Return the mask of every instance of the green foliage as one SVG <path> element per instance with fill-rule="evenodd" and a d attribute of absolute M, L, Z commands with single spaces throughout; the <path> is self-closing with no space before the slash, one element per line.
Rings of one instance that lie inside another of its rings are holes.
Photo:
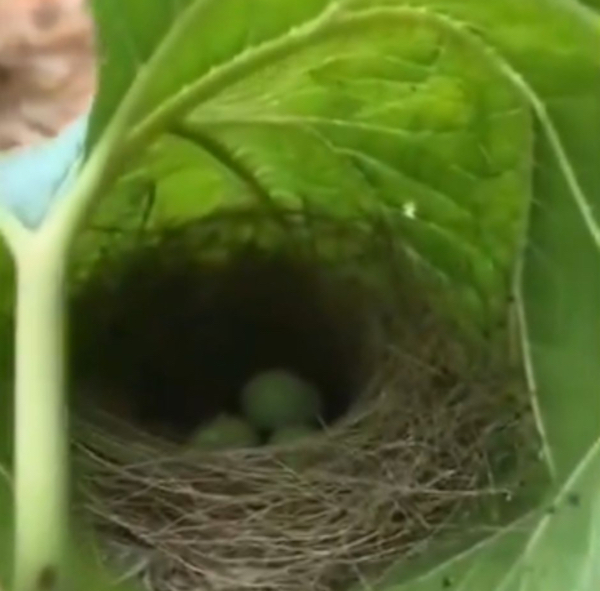
<path fill-rule="evenodd" d="M 596 9 L 600 9 L 600 0 L 581 0 L 581 4 L 584 5 L 588 5 L 591 7 Z M 572 1 L 577 2 L 577 0 Z"/>
<path fill-rule="evenodd" d="M 120 37 L 105 29 L 112 51 L 123 53 L 124 42 L 139 48 L 129 70 L 101 99 L 96 128 L 101 129 L 119 102 L 115 96 L 128 94 L 126 118 L 116 118 L 120 133 L 135 146 L 151 133 L 168 132 L 138 164 L 142 175 L 157 180 L 166 219 L 192 213 L 205 179 L 215 179 L 222 199 L 211 201 L 210 209 L 231 205 L 244 198 L 266 206 L 307 207 L 345 218 L 381 218 L 426 267 L 441 277 L 470 320 L 484 324 L 503 306 L 511 275 L 511 264 L 521 245 L 525 246 L 516 307 L 528 329 L 524 348 L 535 385 L 532 399 L 545 445 L 545 457 L 558 485 L 583 489 L 589 519 L 533 518 L 485 545 L 465 574 L 439 578 L 436 572 L 402 588 L 435 589 L 459 577 L 462 590 L 491 588 L 507 569 L 510 574 L 498 588 L 522 588 L 530 564 L 541 565 L 564 550 L 564 540 L 577 535 L 587 545 L 578 564 L 566 569 L 558 589 L 572 588 L 579 574 L 594 582 L 590 556 L 600 523 L 592 501 L 599 484 L 586 476 L 600 432 L 600 401 L 593 386 L 599 382 L 599 314 L 598 231 L 591 213 L 600 198 L 600 174 L 595 161 L 600 150 L 600 20 L 574 2 L 502 0 L 422 0 L 410 4 L 397 0 L 358 0 L 342 3 L 308 2 L 292 10 L 289 3 L 228 1 L 193 3 L 168 29 L 165 4 L 145 3 L 145 19 L 160 21 L 165 37 L 136 33 L 134 26 L 120 27 Z M 198 156 L 171 174 L 156 175 L 175 148 Z M 543 578 L 526 578 L 527 589 L 546 589 Z M 523 232 L 531 203 L 530 234 L 525 243 Z M 107 20 L 111 2 L 103 2 L 97 8 Z M 185 171 L 187 182 L 180 186 L 172 180 Z M 147 63 L 143 76 L 136 76 L 140 62 Z M 157 75 L 168 61 L 170 76 Z M 188 49 L 197 42 L 203 51 Z"/>
<path fill-rule="evenodd" d="M 463 591 L 590 591 L 600 584 L 596 555 L 600 542 L 600 412 L 598 352 L 600 348 L 600 230 L 596 216 L 600 206 L 600 31 L 597 0 L 338 0 L 127 0 L 98 0 L 94 3 L 102 44 L 102 82 L 89 143 L 89 158 L 74 191 L 55 215 L 56 236 L 71 236 L 86 209 L 107 192 L 103 207 L 119 209 L 117 197 L 156 188 L 159 223 L 251 202 L 271 214 L 281 207 L 320 212 L 345 220 L 379 221 L 445 288 L 456 315 L 482 330 L 497 320 L 511 289 L 515 258 L 519 259 L 515 309 L 526 330 L 523 346 L 532 379 L 532 400 L 554 485 L 547 493 L 549 511 L 540 510 L 463 555 L 393 587 L 395 591 L 425 591 L 459 587 Z"/>
<path fill-rule="evenodd" d="M 503 306 L 508 286 L 508 262 L 514 257 L 516 240 L 522 233 L 530 186 L 532 132 L 529 111 L 520 94 L 471 38 L 444 17 L 394 3 L 379 9 L 352 3 L 350 12 L 324 1 L 302 3 L 302 9 L 278 8 L 272 0 L 260 0 L 249 10 L 247 2 L 198 2 L 184 11 L 164 39 L 156 38 L 157 51 L 146 56 L 147 39 L 135 43 L 105 26 L 107 52 L 141 45 L 132 62 L 146 64 L 144 71 L 162 71 L 168 61 L 169 76 L 134 76 L 132 64 L 127 93 L 123 84 L 118 92 L 125 97 L 106 133 L 119 148 L 114 152 L 129 152 L 126 137 L 136 155 L 150 133 L 165 132 L 151 150 L 136 161 L 139 184 L 155 183 L 166 218 L 245 201 L 267 207 L 311 208 L 344 219 L 383 220 L 446 286 L 450 298 L 460 302 L 470 323 L 480 326 L 491 322 Z M 110 88 L 100 96 L 95 127 L 105 127 L 117 87 L 113 80 L 124 77 L 125 60 L 113 67 L 108 55 Z M 97 5 L 100 22 L 111 18 L 115 8 L 108 2 Z M 155 9 L 146 6 L 146 19 L 164 19 L 165 4 Z M 164 174 L 176 151 L 188 154 L 172 172 Z M 218 28 L 208 24 L 213 13 L 224 19 Z M 187 46 L 202 38 L 202 51 L 191 51 Z M 136 23 L 127 32 L 135 37 Z"/>
<path fill-rule="evenodd" d="M 455 558 L 404 584 L 389 587 L 385 591 L 437 591 L 441 589 L 455 589 L 497 591 L 592 591 L 598 588 L 600 577 L 600 565 L 597 559 L 600 525 L 600 443 L 592 448 L 566 483 L 541 510 L 512 525 L 470 551 Z"/>
<path fill-rule="evenodd" d="M 4 458 L 1 458 L 0 467 L 0 568 L 0 586 L 5 585 L 11 576 L 13 545 L 13 507 L 12 496 L 13 492 L 11 478 L 4 464 Z"/>

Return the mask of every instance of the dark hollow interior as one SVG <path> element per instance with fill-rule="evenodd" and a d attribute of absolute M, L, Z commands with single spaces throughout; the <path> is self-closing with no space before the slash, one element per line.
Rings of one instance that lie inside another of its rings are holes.
<path fill-rule="evenodd" d="M 231 256 L 225 263 L 203 263 L 191 253 L 170 251 L 159 243 L 123 257 L 119 264 L 101 264 L 75 292 L 71 302 L 71 359 L 73 391 L 77 401 L 102 405 L 148 431 L 175 440 L 184 440 L 201 424 L 222 412 L 239 413 L 239 394 L 246 381 L 259 370 L 285 368 L 318 385 L 323 397 L 323 421 L 328 424 L 345 414 L 364 385 L 369 373 L 365 363 L 368 339 L 363 307 L 343 284 L 337 284 L 325 270 L 301 259 L 249 249 Z"/>

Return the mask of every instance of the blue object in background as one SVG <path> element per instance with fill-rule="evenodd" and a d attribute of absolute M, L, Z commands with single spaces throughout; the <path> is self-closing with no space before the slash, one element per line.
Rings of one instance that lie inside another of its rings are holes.
<path fill-rule="evenodd" d="M 66 193 L 75 177 L 74 173 L 83 155 L 90 114 L 89 110 L 74 123 L 67 127 L 55 138 L 40 144 L 0 154 L 0 204 L 10 212 L 27 228 L 34 229 L 41 225 L 55 201 Z"/>

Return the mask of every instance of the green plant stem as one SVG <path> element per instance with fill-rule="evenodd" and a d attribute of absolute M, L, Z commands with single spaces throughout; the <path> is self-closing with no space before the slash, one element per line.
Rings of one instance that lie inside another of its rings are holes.
<path fill-rule="evenodd" d="M 64 346 L 63 293 L 65 258 L 53 233 L 42 231 L 38 235 L 32 234 L 20 242 L 15 251 L 17 267 L 17 289 L 15 435 L 15 501 L 16 515 L 14 591 L 47 591 L 58 589 L 61 585 L 67 526 L 67 461 L 68 441 L 64 392 Z"/>

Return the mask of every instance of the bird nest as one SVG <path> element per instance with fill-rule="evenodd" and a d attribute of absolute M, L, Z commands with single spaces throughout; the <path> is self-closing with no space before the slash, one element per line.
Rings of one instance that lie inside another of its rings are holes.
<path fill-rule="evenodd" d="M 75 433 L 79 508 L 98 533 L 98 555 L 119 577 L 140 579 L 151 591 L 199 590 L 214 591 L 327 591 L 347 589 L 354 583 L 375 584 L 392 564 L 420 553 L 432 537 L 464 530 L 465 515 L 488 514 L 481 508 L 501 505 L 511 496 L 524 468 L 523 445 L 531 445 L 531 429 L 518 375 L 507 367 L 501 338 L 485 349 L 461 337 L 451 323 L 442 321 L 405 273 L 398 281 L 398 259 L 374 249 L 368 266 L 365 253 L 382 234 L 358 228 L 345 229 L 346 247 L 340 250 L 340 234 L 319 250 L 306 247 L 299 231 L 245 233 L 239 229 L 258 226 L 244 214 L 224 220 L 218 217 L 151 233 L 106 251 L 77 280 L 73 296 L 74 384 L 89 395 L 76 397 Z M 193 450 L 185 442 L 196 424 L 222 410 L 236 412 L 235 393 L 250 372 L 271 362 L 307 374 L 327 392 L 326 415 L 319 433 L 291 443 L 214 451 Z M 318 235 L 332 237 L 331 223 L 324 221 Z M 151 372 L 155 381 L 143 380 Z"/>

